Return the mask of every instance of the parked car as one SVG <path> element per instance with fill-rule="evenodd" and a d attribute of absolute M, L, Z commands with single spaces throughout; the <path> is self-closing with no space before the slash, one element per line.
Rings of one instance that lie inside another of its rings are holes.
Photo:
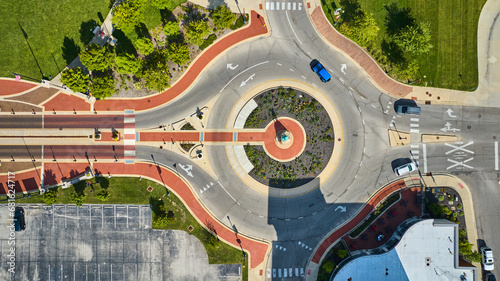
<path fill-rule="evenodd" d="M 394 170 L 395 174 L 399 176 L 407 174 L 412 172 L 417 169 L 415 164 L 414 162 L 410 162 L 410 163 L 405 164 L 395 168 Z"/>
<path fill-rule="evenodd" d="M 16 207 L 15 210 L 14 218 L 15 222 L 15 231 L 24 231 L 25 229 L 25 213 L 23 208 L 21 207 Z"/>
<path fill-rule="evenodd" d="M 421 108 L 415 105 L 416 106 L 408 105 L 400 105 L 396 107 L 396 111 L 398 114 L 409 115 L 420 115 L 421 113 Z"/>
<path fill-rule="evenodd" d="M 487 273 L 485 276 L 485 281 L 496 281 L 496 278 L 493 273 Z"/>
<path fill-rule="evenodd" d="M 322 65 L 319 61 L 315 60 L 314 62 L 313 60 L 312 70 L 316 73 L 317 73 L 320 78 L 322 82 L 327 82 L 331 80 L 331 76 L 329 73 Z"/>
<path fill-rule="evenodd" d="M 494 270 L 494 259 L 492 249 L 486 246 L 482 246 L 484 247 L 481 247 L 481 251 L 482 263 L 485 271 L 486 270 L 490 271 Z"/>

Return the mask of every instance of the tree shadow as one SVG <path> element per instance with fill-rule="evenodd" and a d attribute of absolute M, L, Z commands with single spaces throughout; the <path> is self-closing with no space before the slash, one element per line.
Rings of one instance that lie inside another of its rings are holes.
<path fill-rule="evenodd" d="M 98 12 L 97 15 L 101 24 L 103 23 L 105 19 L 104 18 L 101 12 Z"/>
<path fill-rule="evenodd" d="M 78 182 L 74 184 L 73 185 L 76 193 L 81 194 L 83 194 L 86 187 L 87 183 L 86 181 L 82 181 Z"/>
<path fill-rule="evenodd" d="M 80 38 L 81 42 L 85 45 L 89 44 L 92 39 L 94 36 L 93 30 L 94 30 L 96 26 L 98 26 L 97 22 L 94 20 L 92 19 L 81 23 L 80 30 L 79 29 L 80 34 Z"/>
<path fill-rule="evenodd" d="M 381 44 L 381 47 L 382 51 L 387 57 L 391 64 L 393 64 L 400 65 L 405 63 L 406 61 L 405 57 L 403 52 L 399 46 L 393 42 L 389 42 L 384 39 Z"/>
<path fill-rule="evenodd" d="M 344 22 L 348 22 L 353 21 L 360 16 L 363 16 L 364 14 L 358 1 L 356 0 L 341 0 L 339 4 L 344 10 L 344 12 L 342 16 Z"/>
<path fill-rule="evenodd" d="M 325 14 L 331 14 L 329 15 L 333 14 L 333 10 L 334 12 L 337 8 L 336 4 L 333 0 L 331 3 L 331 6 L 328 6 L 326 0 L 321 0 L 322 6 L 325 7 Z"/>
<path fill-rule="evenodd" d="M 76 44 L 74 40 L 66 36 L 65 37 L 63 41 L 62 51 L 62 55 L 66 62 L 66 64 L 69 64 L 79 55 L 80 51 L 80 47 Z"/>
<path fill-rule="evenodd" d="M 49 186 L 57 184 L 56 176 L 52 169 L 45 169 L 44 172 L 44 184 Z"/>
<path fill-rule="evenodd" d="M 160 200 L 157 199 L 159 198 L 149 197 L 149 203 L 154 214 L 158 215 L 156 216 L 161 216 L 166 215 L 160 206 L 164 205 L 164 202 Z"/>
<path fill-rule="evenodd" d="M 398 7 L 397 3 L 393 3 L 389 5 L 385 5 L 385 9 L 386 9 L 388 13 L 386 19 L 386 23 L 387 33 L 392 36 L 397 34 L 403 29 L 408 26 L 412 26 L 415 25 L 415 18 L 411 14 L 411 9 L 407 7 Z"/>
<path fill-rule="evenodd" d="M 96 180 L 99 184 L 101 188 L 106 189 L 109 187 L 109 179 L 105 177 L 100 177 L 97 179 L 96 177 Z"/>
<path fill-rule="evenodd" d="M 126 36 L 124 32 L 118 29 L 117 29 L 113 32 L 113 36 L 118 39 L 116 40 L 120 43 L 115 46 L 115 51 L 117 55 L 124 54 L 122 53 L 135 54 L 136 50 L 131 40 Z"/>
<path fill-rule="evenodd" d="M 135 31 L 139 38 L 140 38 L 144 37 L 149 38 L 150 36 L 147 26 L 146 26 L 144 22 L 143 24 L 142 21 L 139 25 L 135 26 Z M 121 42 L 120 43 L 121 45 Z"/>
<path fill-rule="evenodd" d="M 160 14 L 162 23 L 164 24 L 168 21 L 173 18 L 172 15 L 172 11 L 171 11 L 167 9 L 162 9 L 161 11 L 160 9 Z"/>
<path fill-rule="evenodd" d="M 218 6 L 225 5 L 226 5 L 225 0 L 209 0 L 208 3 L 208 4 L 207 8 L 211 10 L 212 10 L 218 7 Z"/>

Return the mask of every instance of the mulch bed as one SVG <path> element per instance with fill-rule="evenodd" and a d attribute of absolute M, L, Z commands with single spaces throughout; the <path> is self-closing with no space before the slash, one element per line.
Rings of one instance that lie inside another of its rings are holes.
<path fill-rule="evenodd" d="M 253 170 L 248 174 L 261 183 L 272 187 L 283 188 L 293 188 L 308 183 L 317 177 L 328 163 L 333 151 L 335 137 L 332 123 L 326 111 L 320 103 L 307 94 L 290 88 L 279 88 L 266 91 L 253 98 L 258 106 L 250 115 L 245 124 L 245 128 L 264 128 L 277 117 L 289 117 L 298 121 L 305 129 L 307 141 L 304 152 L 300 156 L 293 160 L 285 163 L 276 161 L 267 155 L 262 146 L 245 146 L 247 155 L 254 166 Z"/>

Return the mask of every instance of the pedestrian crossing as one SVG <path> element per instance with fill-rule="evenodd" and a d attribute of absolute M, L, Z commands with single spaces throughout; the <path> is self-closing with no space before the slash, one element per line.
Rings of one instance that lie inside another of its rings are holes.
<path fill-rule="evenodd" d="M 283 278 L 300 277 L 304 277 L 304 268 L 273 268 L 272 271 L 272 277 L 275 278 Z"/>
<path fill-rule="evenodd" d="M 274 11 L 274 10 L 278 11 L 295 10 L 302 10 L 303 8 L 303 3 L 300 1 L 295 2 L 275 1 L 269 1 L 271 2 L 266 1 L 265 9 L 269 11 Z"/>
<path fill-rule="evenodd" d="M 410 124 L 410 133 L 417 133 L 418 135 L 419 131 L 419 118 L 411 118 L 410 121 L 411 121 Z"/>
<path fill-rule="evenodd" d="M 133 110 L 126 110 L 124 117 L 124 158 L 126 163 L 134 163 L 136 153 L 135 150 L 136 135 L 135 128 L 135 114 Z"/>

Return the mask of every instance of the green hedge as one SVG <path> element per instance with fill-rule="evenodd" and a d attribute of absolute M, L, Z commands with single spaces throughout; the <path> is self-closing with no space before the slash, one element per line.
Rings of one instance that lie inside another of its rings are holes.
<path fill-rule="evenodd" d="M 218 37 L 214 34 L 212 34 L 208 36 L 203 43 L 199 46 L 201 50 L 203 50 L 212 44 L 217 38 Z"/>

